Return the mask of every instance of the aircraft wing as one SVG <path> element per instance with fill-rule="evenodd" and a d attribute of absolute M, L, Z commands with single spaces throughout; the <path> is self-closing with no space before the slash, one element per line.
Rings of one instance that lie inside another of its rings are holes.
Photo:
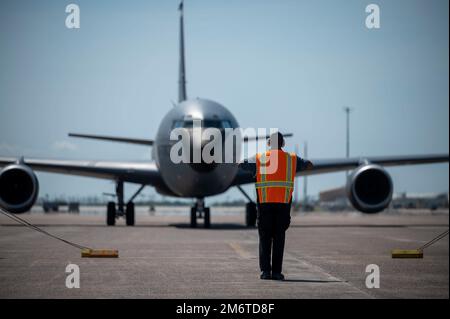
<path fill-rule="evenodd" d="M 101 135 L 83 134 L 73 133 L 69 133 L 68 136 L 71 137 L 100 140 L 113 142 L 117 142 L 133 144 L 151 146 L 154 144 L 154 141 L 149 139 L 132 138 L 122 137 L 117 137 Z"/>
<path fill-rule="evenodd" d="M 296 176 L 302 176 L 345 171 L 355 169 L 361 165 L 371 163 L 386 167 L 391 166 L 425 164 L 449 162 L 449 154 L 434 154 L 430 155 L 418 155 L 396 156 L 363 157 L 359 157 L 338 159 L 324 159 L 310 160 L 314 166 L 311 170 L 302 170 L 298 166 Z M 256 170 L 256 163 L 242 162 L 240 166 L 238 173 L 232 185 L 234 186 L 244 184 L 255 183 L 256 179 L 254 173 Z"/>
<path fill-rule="evenodd" d="M 63 160 L 49 159 L 23 158 L 23 163 L 34 170 L 38 171 L 74 175 L 91 177 L 115 180 L 119 179 L 125 182 L 137 183 L 154 186 L 164 185 L 158 169 L 154 162 L 125 162 L 78 160 Z M 0 157 L 0 168 L 7 165 L 17 162 L 18 158 L 12 158 Z"/>
<path fill-rule="evenodd" d="M 270 136 L 270 134 L 265 134 L 267 135 L 251 136 L 244 136 L 243 139 L 244 142 L 255 141 L 263 140 L 267 140 Z M 284 133 L 286 134 L 282 134 L 284 138 L 288 137 L 292 137 L 294 135 L 291 133 Z"/>

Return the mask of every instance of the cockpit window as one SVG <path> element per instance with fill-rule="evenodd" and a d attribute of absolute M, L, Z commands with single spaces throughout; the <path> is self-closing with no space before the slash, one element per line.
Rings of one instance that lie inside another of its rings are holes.
<path fill-rule="evenodd" d="M 175 121 L 174 121 L 172 129 L 173 128 L 192 128 L 193 126 L 193 121 L 191 120 L 177 120 Z"/>
<path fill-rule="evenodd" d="M 230 121 L 226 120 L 222 120 L 221 123 L 222 121 L 222 127 L 225 128 L 232 128 Z"/>
<path fill-rule="evenodd" d="M 202 127 L 209 128 L 222 128 L 221 125 L 221 121 L 217 120 L 209 120 L 207 119 L 202 121 Z"/>
<path fill-rule="evenodd" d="M 207 120 L 202 120 L 201 124 L 202 128 L 211 128 L 209 127 L 221 129 L 226 128 L 230 128 L 232 127 L 230 121 L 226 120 L 213 120 L 205 119 Z M 177 120 L 173 122 L 173 124 L 172 128 L 192 128 L 193 126 L 193 120 Z"/>
<path fill-rule="evenodd" d="M 183 121 L 174 121 L 172 128 L 179 128 L 183 127 Z"/>

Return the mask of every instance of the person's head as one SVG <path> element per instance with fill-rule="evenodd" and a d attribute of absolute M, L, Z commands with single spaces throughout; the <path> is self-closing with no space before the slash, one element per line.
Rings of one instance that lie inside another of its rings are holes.
<path fill-rule="evenodd" d="M 285 143 L 283 135 L 279 132 L 277 132 L 272 134 L 271 134 L 267 141 L 268 146 L 272 149 L 281 149 L 283 146 L 284 148 Z"/>

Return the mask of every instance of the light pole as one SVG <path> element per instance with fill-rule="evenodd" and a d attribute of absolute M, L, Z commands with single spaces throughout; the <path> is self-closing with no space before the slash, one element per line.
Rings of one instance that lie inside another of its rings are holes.
<path fill-rule="evenodd" d="M 304 176 L 304 180 L 303 195 L 303 211 L 306 211 L 307 209 L 308 200 L 307 195 L 307 176 Z M 303 156 L 306 160 L 307 159 L 308 153 L 308 146 L 306 141 L 305 140 L 304 147 L 304 152 Z"/>
<path fill-rule="evenodd" d="M 295 188 L 294 186 L 295 194 L 295 206 L 294 204 L 295 209 L 298 209 L 299 207 L 300 200 L 299 196 L 298 185 L 298 178 L 295 178 Z M 298 156 L 299 150 L 299 146 L 297 143 L 295 146 L 295 154 L 297 154 Z"/>
<path fill-rule="evenodd" d="M 304 211 L 306 210 L 307 200 L 307 176 L 303 176 L 303 197 L 302 210 Z M 299 182 L 299 178 L 295 178 L 295 188 L 294 186 L 295 193 L 295 207 L 299 208 L 299 205 L 301 201 L 300 198 L 298 180 Z M 304 152 L 301 157 L 306 159 L 307 157 L 307 143 L 305 140 L 304 148 Z M 295 153 L 299 155 L 299 146 L 297 143 L 295 146 Z"/>

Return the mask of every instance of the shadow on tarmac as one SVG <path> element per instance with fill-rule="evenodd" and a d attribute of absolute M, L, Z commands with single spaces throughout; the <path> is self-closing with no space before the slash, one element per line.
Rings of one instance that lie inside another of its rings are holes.
<path fill-rule="evenodd" d="M 284 282 L 288 282 L 305 283 L 342 283 L 347 281 L 331 280 L 317 280 L 299 279 L 285 279 Z"/>
<path fill-rule="evenodd" d="M 202 230 L 250 230 L 257 229 L 257 227 L 248 227 L 243 224 L 231 223 L 225 223 L 211 224 L 210 228 L 204 228 L 202 223 L 199 223 L 196 228 L 191 228 L 189 223 L 171 223 L 169 224 L 138 224 L 131 227 L 143 228 L 154 228 L 171 227 L 183 229 Z M 404 228 L 427 227 L 448 227 L 450 224 L 412 224 L 408 225 L 390 224 L 377 224 L 373 225 L 361 224 L 326 224 L 304 225 L 292 225 L 291 223 L 290 228 Z M 130 227 L 124 224 L 120 224 L 113 226 L 109 226 L 101 224 L 42 224 L 34 223 L 33 225 L 40 227 L 112 227 L 110 228 L 119 227 Z M 0 224 L 1 227 L 26 227 L 18 224 Z"/>
<path fill-rule="evenodd" d="M 61 227 L 86 227 L 117 228 L 156 228 L 171 227 L 183 229 L 202 230 L 235 230 L 256 229 L 256 227 L 248 227 L 242 224 L 225 223 L 223 224 L 211 224 L 210 228 L 204 228 L 203 224 L 199 223 L 196 228 L 191 228 L 189 223 L 163 224 L 146 224 L 136 225 L 131 227 L 124 224 L 114 225 L 116 226 L 110 226 L 99 224 L 45 224 L 33 223 L 34 226 L 41 227 L 48 227 L 52 228 Z M 0 224 L 1 227 L 25 227 L 25 226 L 17 224 Z"/>
<path fill-rule="evenodd" d="M 209 230 L 207 229 L 226 230 L 237 230 L 252 229 L 256 229 L 256 227 L 248 227 L 242 224 L 231 223 L 227 223 L 211 224 L 210 228 L 204 228 L 202 223 L 199 223 L 195 229 L 204 229 Z M 188 223 L 177 223 L 175 224 L 170 224 L 168 225 L 174 227 L 179 228 L 184 228 L 191 229 L 190 224 Z"/>

